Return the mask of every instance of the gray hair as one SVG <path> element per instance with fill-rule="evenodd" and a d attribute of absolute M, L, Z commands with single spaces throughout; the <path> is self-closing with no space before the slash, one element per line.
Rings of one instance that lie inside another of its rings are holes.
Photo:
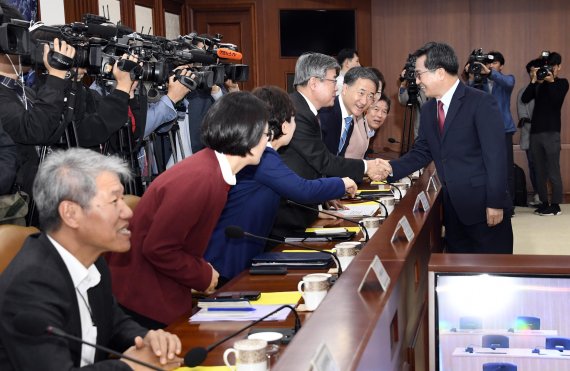
<path fill-rule="evenodd" d="M 372 81 L 376 86 L 375 92 L 378 91 L 379 84 L 379 80 L 377 76 L 373 71 L 366 67 L 353 67 L 346 72 L 344 78 L 344 84 L 349 86 L 353 84 L 359 79 L 366 79 Z"/>
<path fill-rule="evenodd" d="M 338 74 L 340 67 L 336 59 L 330 56 L 319 53 L 305 53 L 299 57 L 296 63 L 295 70 L 294 87 L 299 86 L 297 85 L 305 86 L 311 77 L 316 77 L 322 79 L 326 78 L 327 71 L 334 68 Z"/>
<path fill-rule="evenodd" d="M 65 200 L 76 202 L 83 208 L 88 208 L 91 200 L 97 192 L 96 179 L 102 172 L 110 172 L 115 174 L 125 181 L 131 180 L 132 176 L 126 162 L 117 157 L 105 156 L 88 149 L 72 148 L 64 151 L 57 151 L 51 154 L 47 158 L 40 166 L 33 185 L 33 195 L 39 214 L 41 227 L 47 232 L 57 230 L 61 224 L 61 220 L 58 210 L 59 204 Z"/>

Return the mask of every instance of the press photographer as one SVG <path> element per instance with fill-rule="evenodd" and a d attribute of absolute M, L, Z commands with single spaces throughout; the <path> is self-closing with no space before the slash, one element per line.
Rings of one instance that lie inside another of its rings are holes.
<path fill-rule="evenodd" d="M 542 52 L 540 57 L 541 67 L 531 66 L 530 71 L 531 80 L 521 97 L 521 101 L 526 104 L 534 99 L 534 108 L 531 121 L 532 123 L 530 135 L 530 149 L 535 169 L 537 189 L 541 203 L 535 213 L 544 216 L 560 215 L 561 210 L 559 205 L 562 201 L 563 190 L 560 169 L 560 152 L 561 108 L 569 88 L 568 80 L 558 77 L 561 67 L 562 58 L 560 54 L 555 52 Z M 552 197 L 549 202 L 547 184 L 549 180 L 552 186 Z"/>
<path fill-rule="evenodd" d="M 469 61 L 465 68 L 469 75 L 468 85 L 487 92 L 494 96 L 498 104 L 505 131 L 505 142 L 507 150 L 507 168 L 509 192 L 514 202 L 515 189 L 514 178 L 513 143 L 512 138 L 516 131 L 516 127 L 511 113 L 510 104 L 512 92 L 515 84 L 515 76 L 508 74 L 504 74 L 503 70 L 505 62 L 504 56 L 499 51 L 492 51 L 487 54 L 483 53 L 482 49 L 478 49 L 471 54 Z M 512 207 L 510 216 L 514 216 L 514 207 Z"/>
<path fill-rule="evenodd" d="M 29 54 L 29 35 L 27 31 L 27 26 L 18 26 L 17 20 L 23 20 L 22 16 L 16 9 L 1 2 L 2 16 L 2 32 L 14 32 L 12 40 L 16 40 L 15 45 L 2 45 L 0 60 L 0 118 L 1 125 L 18 147 L 18 161 L 19 165 L 16 182 L 26 193 L 31 194 L 32 183 L 36 173 L 39 160 L 35 145 L 49 145 L 58 141 L 65 128 L 61 123 L 60 119 L 65 106 L 65 100 L 66 92 L 69 88 L 69 81 L 65 79 L 69 69 L 59 69 L 50 64 L 47 57 L 50 50 L 48 45 L 44 45 L 44 53 L 45 57 L 42 62 L 47 72 L 45 83 L 36 91 L 23 85 L 23 75 L 30 68 L 22 63 L 23 55 Z M 62 59 L 75 57 L 75 48 L 64 41 L 54 39 L 52 52 L 56 57 Z"/>

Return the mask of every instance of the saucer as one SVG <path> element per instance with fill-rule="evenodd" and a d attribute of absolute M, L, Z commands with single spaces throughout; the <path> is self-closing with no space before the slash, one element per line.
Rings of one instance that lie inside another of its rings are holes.
<path fill-rule="evenodd" d="M 283 334 L 278 332 L 259 332 L 248 335 L 248 339 L 259 339 L 267 341 L 269 343 L 273 343 L 277 342 L 281 340 L 283 336 Z"/>

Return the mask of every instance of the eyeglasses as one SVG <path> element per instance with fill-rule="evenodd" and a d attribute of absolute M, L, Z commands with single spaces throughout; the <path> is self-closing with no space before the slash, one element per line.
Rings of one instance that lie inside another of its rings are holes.
<path fill-rule="evenodd" d="M 427 70 L 421 71 L 415 70 L 414 73 L 416 78 L 420 78 L 421 80 L 421 75 L 427 72 L 433 72 L 437 69 L 429 69 Z"/>

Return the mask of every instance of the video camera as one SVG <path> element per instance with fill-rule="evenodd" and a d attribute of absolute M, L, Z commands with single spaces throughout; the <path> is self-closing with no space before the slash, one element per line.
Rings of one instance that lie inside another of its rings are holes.
<path fill-rule="evenodd" d="M 416 59 L 417 59 L 415 55 L 409 54 L 409 55 L 404 67 L 404 77 L 400 76 L 401 81 L 407 81 L 408 105 L 413 105 L 418 103 L 418 99 L 419 89 L 416 82 L 415 70 L 416 66 Z"/>
<path fill-rule="evenodd" d="M 2 8 L 0 8 L 0 52 L 7 54 L 25 55 L 29 54 L 30 42 L 28 28 L 28 22 L 15 19 L 13 19 L 9 22 L 5 22 Z"/>
<path fill-rule="evenodd" d="M 550 63 L 549 59 L 550 55 L 550 51 L 542 51 L 541 55 L 539 59 L 541 63 L 540 62 L 541 65 L 536 72 L 536 76 L 537 80 L 541 81 L 545 79 L 548 75 L 549 73 L 553 73 L 553 67 Z"/>
<path fill-rule="evenodd" d="M 482 67 L 481 64 L 485 65 L 494 61 L 494 56 L 490 54 L 485 54 L 482 48 L 480 48 L 472 51 L 471 55 L 469 57 L 469 68 L 468 73 L 474 75 L 474 83 L 479 85 L 482 81 L 481 71 Z"/>
<path fill-rule="evenodd" d="M 164 90 L 169 77 L 175 73 L 174 68 L 183 65 L 192 65 L 193 79 L 177 73 L 177 79 L 189 89 L 209 89 L 215 84 L 220 84 L 229 79 L 236 81 L 246 81 L 249 76 L 249 66 L 241 64 L 235 64 L 226 62 L 241 60 L 242 56 L 235 44 L 220 43 L 223 36 L 219 34 L 210 39 L 200 38 L 194 34 L 182 36 L 175 40 L 170 40 L 163 37 L 137 33 L 126 27 L 109 23 L 105 17 L 87 14 L 83 18 L 83 22 L 77 22 L 57 27 L 41 25 L 33 30 L 34 40 L 31 56 L 31 63 L 41 65 L 43 60 L 43 44 L 48 44 L 53 48 L 52 40 L 56 37 L 75 47 L 77 55 L 72 59 L 52 51 L 48 57 L 50 65 L 66 71 L 72 67 L 85 68 L 90 75 L 95 75 L 104 80 L 113 80 L 112 69 L 115 62 L 121 70 L 129 72 L 132 80 L 139 80 L 150 83 L 159 90 Z M 122 54 L 137 55 L 140 63 L 121 59 Z M 207 44 L 209 50 L 203 50 L 195 45 L 194 36 Z"/>

